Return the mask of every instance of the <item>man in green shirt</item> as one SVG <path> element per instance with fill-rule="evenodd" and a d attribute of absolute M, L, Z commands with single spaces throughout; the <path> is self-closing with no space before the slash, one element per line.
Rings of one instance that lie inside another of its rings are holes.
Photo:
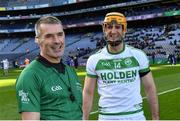
<path fill-rule="evenodd" d="M 62 62 L 62 57 L 64 53 L 65 43 L 65 35 L 61 21 L 55 17 L 51 16 L 41 17 L 36 23 L 35 26 L 35 35 L 36 33 L 35 42 L 40 46 L 40 54 L 37 59 L 31 62 L 22 72 L 16 82 L 16 90 L 19 107 L 19 111 L 23 120 L 82 120 L 82 87 L 79 81 L 76 73 L 73 68 L 70 67 Z"/>

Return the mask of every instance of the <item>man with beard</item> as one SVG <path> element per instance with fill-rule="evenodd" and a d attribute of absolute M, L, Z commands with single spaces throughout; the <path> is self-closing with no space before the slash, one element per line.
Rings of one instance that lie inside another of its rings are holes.
<path fill-rule="evenodd" d="M 16 82 L 16 88 L 17 96 L 19 107 L 19 111 L 23 120 L 82 120 L 82 88 L 76 73 L 73 68 L 72 68 L 67 65 L 62 61 L 62 57 L 64 53 L 65 43 L 65 35 L 61 21 L 55 17 L 51 16 L 41 17 L 36 23 L 35 26 L 35 35 L 36 33 L 35 42 L 40 46 L 40 55 L 24 69 L 18 78 Z"/>
<path fill-rule="evenodd" d="M 94 92 L 96 84 L 97 83 L 98 92 L 100 97 L 99 102 L 99 120 L 146 120 L 143 112 L 142 103 L 142 97 L 140 93 L 140 85 L 142 81 L 144 87 L 150 107 L 153 120 L 159 120 L 159 110 L 158 101 L 156 93 L 156 89 L 152 75 L 150 70 L 149 63 L 148 59 L 144 52 L 138 49 L 132 47 L 124 43 L 124 39 L 126 31 L 127 24 L 125 16 L 123 14 L 116 12 L 112 12 L 107 14 L 106 15 L 102 25 L 103 29 L 104 37 L 108 45 L 95 54 L 89 57 L 86 67 L 87 74 L 85 78 L 85 83 L 83 93 L 83 119 L 89 119 L 89 114 L 91 110 L 93 99 Z"/>

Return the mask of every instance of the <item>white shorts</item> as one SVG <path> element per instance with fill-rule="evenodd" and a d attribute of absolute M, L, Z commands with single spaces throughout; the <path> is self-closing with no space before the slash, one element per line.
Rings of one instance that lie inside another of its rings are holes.
<path fill-rule="evenodd" d="M 146 121 L 146 119 L 143 113 L 137 113 L 139 114 L 131 115 L 122 116 L 120 115 L 103 115 L 99 114 L 98 120 L 124 120 L 129 121 L 127 120 L 141 121 Z"/>

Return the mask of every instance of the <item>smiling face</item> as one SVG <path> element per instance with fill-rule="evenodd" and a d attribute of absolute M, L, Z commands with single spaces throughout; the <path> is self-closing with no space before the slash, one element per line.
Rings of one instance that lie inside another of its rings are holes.
<path fill-rule="evenodd" d="M 40 54 L 49 61 L 53 63 L 57 63 L 61 61 L 60 60 L 64 53 L 65 43 L 65 36 L 62 25 L 60 24 L 50 24 L 42 23 L 41 25 L 40 23 L 39 29 L 40 27 L 39 31 L 40 29 L 40 35 L 37 37 L 36 38 L 38 43 L 40 47 L 40 52 L 41 50 Z"/>
<path fill-rule="evenodd" d="M 113 23 L 108 23 L 105 25 L 104 26 L 103 30 L 104 28 L 104 34 L 108 42 L 108 44 L 109 42 L 111 46 L 111 43 L 119 42 L 119 44 L 123 42 L 124 37 L 125 33 L 124 34 L 123 28 L 121 24 Z"/>
<path fill-rule="evenodd" d="M 104 19 L 103 24 L 103 28 L 104 36 L 107 42 L 108 46 L 114 47 L 122 45 L 124 39 L 127 26 L 127 24 L 126 19 L 124 15 L 118 12 L 109 12 L 111 13 L 107 13 Z"/>

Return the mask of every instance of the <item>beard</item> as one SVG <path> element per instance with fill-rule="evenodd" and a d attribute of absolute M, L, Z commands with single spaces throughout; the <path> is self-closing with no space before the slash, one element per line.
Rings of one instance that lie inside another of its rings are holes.
<path fill-rule="evenodd" d="M 107 44 L 111 45 L 109 46 L 115 47 L 123 43 L 124 39 L 124 37 L 119 37 L 116 41 L 112 41 L 108 40 L 106 36 L 104 36 L 105 41 L 106 39 Z"/>

